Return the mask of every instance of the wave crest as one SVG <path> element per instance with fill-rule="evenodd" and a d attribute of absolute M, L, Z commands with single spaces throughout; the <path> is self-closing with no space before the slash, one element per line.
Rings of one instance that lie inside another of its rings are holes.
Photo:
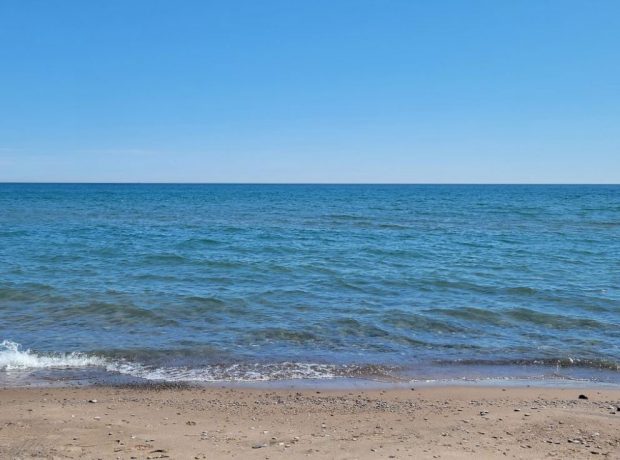
<path fill-rule="evenodd" d="M 78 352 L 66 353 L 40 354 L 33 352 L 29 349 L 23 350 L 18 343 L 8 340 L 3 340 L 0 344 L 0 370 L 6 371 L 9 370 L 34 369 L 53 368 L 72 368 L 94 366 L 103 366 L 107 364 L 104 359 L 95 356 L 91 356 Z"/>
<path fill-rule="evenodd" d="M 310 379 L 331 379 L 339 377 L 377 378 L 385 376 L 385 370 L 380 366 L 339 365 L 304 362 L 250 363 L 213 364 L 196 367 L 159 367 L 122 359 L 110 359 L 78 352 L 41 354 L 22 348 L 20 344 L 9 340 L 5 340 L 0 343 L 0 371 L 20 371 L 50 369 L 70 369 L 96 367 L 111 373 L 121 374 L 143 380 L 173 382 L 241 382 Z"/>

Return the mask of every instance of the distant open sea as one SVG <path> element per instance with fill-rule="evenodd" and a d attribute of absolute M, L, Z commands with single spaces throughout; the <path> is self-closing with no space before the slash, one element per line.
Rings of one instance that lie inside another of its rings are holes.
<path fill-rule="evenodd" d="M 200 382 L 329 379 L 393 382 L 452 379 L 571 379 L 620 383 L 620 186 L 402 185 L 164 185 L 0 184 L 0 385 L 35 385 L 50 382 L 74 383 L 172 381 Z"/>

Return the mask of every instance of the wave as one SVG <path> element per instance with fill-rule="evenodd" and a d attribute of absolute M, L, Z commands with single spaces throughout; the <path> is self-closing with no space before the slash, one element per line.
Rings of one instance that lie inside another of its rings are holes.
<path fill-rule="evenodd" d="M 67 353 L 55 353 L 44 355 L 35 353 L 28 349 L 24 350 L 18 343 L 9 340 L 0 341 L 0 371 L 31 369 L 54 368 L 72 368 L 94 366 L 106 366 L 105 360 L 101 358 L 77 352 Z"/>
<path fill-rule="evenodd" d="M 181 382 L 240 382 L 309 379 L 333 379 L 339 375 L 337 366 L 324 364 L 287 362 L 270 364 L 256 364 L 209 365 L 197 368 L 181 367 L 155 367 L 145 366 L 137 363 L 119 362 L 107 366 L 107 370 L 150 381 Z"/>
<path fill-rule="evenodd" d="M 352 379 L 394 383 L 416 380 L 420 375 L 433 374 L 443 375 L 446 368 L 491 366 L 499 369 L 516 366 L 533 366 L 554 367 L 558 376 L 561 369 L 580 368 L 616 372 L 620 371 L 620 363 L 611 360 L 599 359 L 559 358 L 488 360 L 482 359 L 434 360 L 435 371 L 427 367 L 408 367 L 372 364 L 334 364 L 290 361 L 267 363 L 248 362 L 211 364 L 198 366 L 166 366 L 150 365 L 120 357 L 115 358 L 78 352 L 41 354 L 21 347 L 18 343 L 9 340 L 5 340 L 0 343 L 0 381 L 3 373 L 13 374 L 25 371 L 28 379 L 37 378 L 31 371 L 45 370 L 56 371 L 93 368 L 96 372 L 107 373 L 112 381 L 115 375 L 122 375 L 138 382 L 171 383 L 260 382 L 300 380 Z M 472 378 L 477 379 L 486 378 L 474 373 Z M 58 374 L 58 381 L 63 380 L 64 374 Z M 462 372 L 454 372 L 454 376 L 460 376 Z M 45 379 L 49 380 L 52 374 L 47 374 Z"/>
<path fill-rule="evenodd" d="M 165 367 L 151 366 L 122 359 L 113 359 L 78 352 L 41 354 L 28 349 L 23 349 L 20 344 L 9 340 L 0 341 L 0 372 L 52 369 L 98 368 L 107 372 L 120 374 L 143 380 L 165 382 L 207 383 L 212 382 L 241 382 L 310 379 L 332 379 L 340 377 L 375 379 L 389 379 L 390 372 L 388 367 L 371 365 L 341 365 L 305 362 L 249 363 L 215 364 L 196 367 Z"/>
<path fill-rule="evenodd" d="M 198 367 L 156 367 L 121 361 L 106 366 L 106 370 L 145 380 L 158 382 L 201 383 L 224 382 L 256 382 L 298 380 L 324 380 L 342 378 L 350 378 L 377 381 L 398 381 L 397 368 L 388 366 L 367 364 L 368 365 L 345 364 L 341 365 L 309 362 L 246 363 L 222 364 L 215 364 Z"/>
<path fill-rule="evenodd" d="M 146 324 L 158 327 L 167 327 L 179 325 L 177 319 L 171 315 L 165 315 L 160 312 L 146 308 L 130 303 L 117 303 L 96 301 L 82 305 L 73 305 L 69 307 L 62 305 L 51 305 L 40 310 L 52 320 L 65 321 L 70 320 L 76 324 L 85 323 L 94 319 L 100 324 L 119 326 L 134 324 L 144 325 Z"/>

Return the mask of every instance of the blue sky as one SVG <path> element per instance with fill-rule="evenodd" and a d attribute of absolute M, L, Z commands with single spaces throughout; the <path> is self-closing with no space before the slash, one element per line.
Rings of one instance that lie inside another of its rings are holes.
<path fill-rule="evenodd" d="M 132 0 L 56 1 L 6 0 L 0 1 L 0 181 L 225 182 L 535 182 L 620 183 L 620 1 L 401 1 L 393 0 L 371 1 L 182 1 Z"/>

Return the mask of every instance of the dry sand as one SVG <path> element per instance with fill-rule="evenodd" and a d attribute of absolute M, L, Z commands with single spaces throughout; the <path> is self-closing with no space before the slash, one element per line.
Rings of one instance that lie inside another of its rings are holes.
<path fill-rule="evenodd" d="M 268 390 L 237 388 L 194 388 L 184 389 L 89 387 L 45 389 L 0 389 L 0 459 L 63 459 L 67 458 L 136 459 L 160 458 L 191 459 L 237 458 L 242 459 L 315 458 L 323 459 L 432 458 L 450 459 L 535 458 L 593 458 L 620 459 L 620 390 L 475 387 L 433 387 L 387 390 Z M 589 399 L 578 399 L 584 393 Z"/>

